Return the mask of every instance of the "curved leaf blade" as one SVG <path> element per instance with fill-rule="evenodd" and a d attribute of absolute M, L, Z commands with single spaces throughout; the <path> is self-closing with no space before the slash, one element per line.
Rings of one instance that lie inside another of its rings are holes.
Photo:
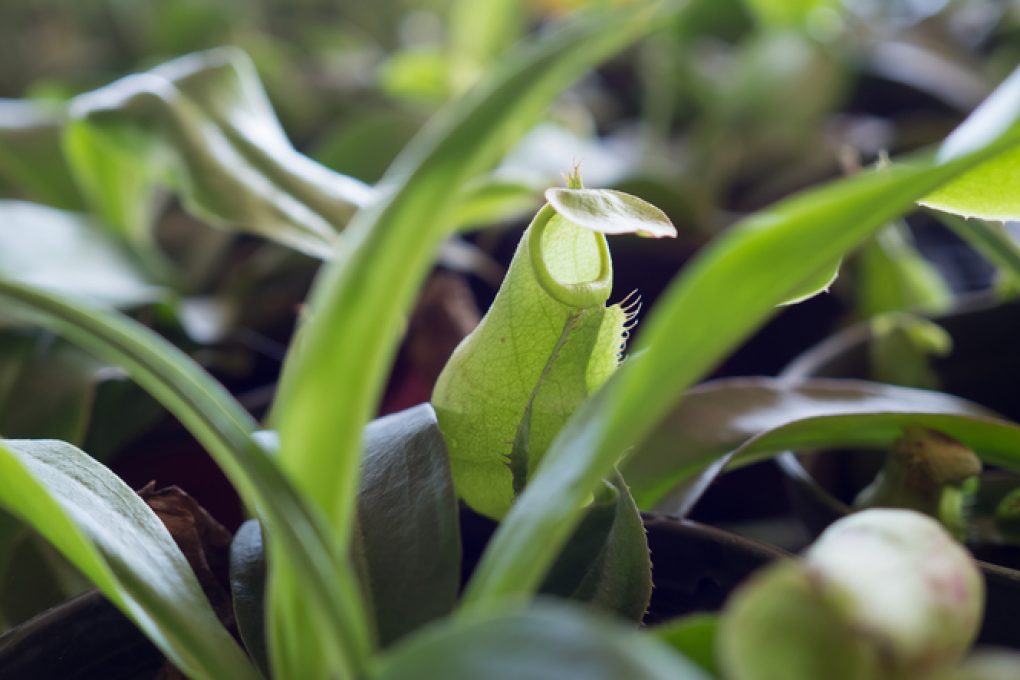
<path fill-rule="evenodd" d="M 386 646 L 432 620 L 445 616 L 453 610 L 460 584 L 461 552 L 458 506 L 445 445 L 431 405 L 422 405 L 375 420 L 366 427 L 361 479 L 358 497 L 358 520 L 361 547 L 364 555 L 366 586 L 371 593 L 380 645 Z"/>
<path fill-rule="evenodd" d="M 968 445 L 989 462 L 1014 468 L 1020 465 L 1020 427 L 1000 419 L 985 408 L 948 394 L 857 380 L 809 379 L 794 381 L 772 378 L 738 378 L 712 381 L 689 390 L 653 433 L 626 459 L 622 470 L 641 508 L 655 507 L 670 491 L 725 453 L 734 452 L 734 465 L 791 448 L 837 446 L 888 447 L 901 436 L 904 426 L 918 425 L 942 432 Z"/>
<path fill-rule="evenodd" d="M 251 519 L 240 526 L 231 543 L 229 573 L 234 612 L 239 634 L 253 660 L 264 676 L 269 677 L 270 662 L 265 633 L 266 565 L 264 544 L 259 520 Z"/>
<path fill-rule="evenodd" d="M 138 383 L 177 416 L 220 465 L 246 504 L 260 516 L 272 541 L 279 541 L 277 564 L 290 566 L 308 594 L 311 609 L 321 621 L 319 635 L 340 650 L 341 658 L 355 668 L 364 663 L 371 647 L 370 634 L 353 570 L 340 546 L 331 538 L 317 509 L 306 502 L 253 435 L 257 424 L 230 394 L 180 350 L 142 325 L 111 310 L 75 299 L 68 299 L 0 278 L 0 297 L 28 310 L 35 320 L 91 352 L 127 370 Z"/>
<path fill-rule="evenodd" d="M 706 673 L 653 638 L 573 607 L 539 603 L 522 612 L 496 617 L 477 617 L 449 620 L 410 640 L 383 658 L 376 680 L 395 680 L 419 676 L 425 668 L 431 678 L 486 678 L 490 680 L 614 680 L 619 678 L 677 680 L 710 680 Z"/>
<path fill-rule="evenodd" d="M 104 595 L 128 615 L 181 670 L 191 676 L 206 678 L 259 678 L 239 646 L 219 622 L 185 558 L 160 520 L 130 488 L 101 464 L 69 444 L 51 440 L 0 440 L 0 503 L 33 526 L 98 586 Z"/>
<path fill-rule="evenodd" d="M 599 609 L 640 623 L 648 607 L 653 587 L 649 545 L 643 520 L 622 476 L 615 472 L 600 491 L 544 581 L 540 592 L 590 604 Z"/>
<path fill-rule="evenodd" d="M 129 234 L 147 230 L 145 206 L 155 185 L 168 184 L 180 194 L 186 207 L 201 218 L 224 227 L 249 230 L 317 257 L 332 257 L 338 234 L 357 207 L 370 201 L 371 189 L 357 180 L 335 173 L 299 153 L 289 142 L 273 112 L 250 58 L 237 48 L 221 48 L 177 58 L 143 74 L 133 75 L 73 99 L 65 139 L 66 152 L 79 183 L 104 217 Z"/>

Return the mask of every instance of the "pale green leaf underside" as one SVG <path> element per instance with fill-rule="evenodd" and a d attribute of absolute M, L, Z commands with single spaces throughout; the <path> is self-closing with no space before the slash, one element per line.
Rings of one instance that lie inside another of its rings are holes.
<path fill-rule="evenodd" d="M 337 235 L 357 207 L 369 201 L 371 190 L 356 180 L 333 172 L 297 152 L 283 133 L 248 57 L 237 49 L 223 48 L 181 57 L 142 74 L 133 75 L 72 100 L 65 147 L 77 179 L 104 218 L 129 232 L 138 230 L 139 225 L 122 223 L 142 218 L 153 184 L 167 184 L 180 194 L 186 206 L 198 216 L 220 226 L 245 229 L 318 257 L 332 257 Z"/>
<path fill-rule="evenodd" d="M 1020 192 L 1016 191 L 1020 183 L 1020 149 L 1012 149 L 951 181 L 920 201 L 922 205 L 968 217 L 1005 221 L 1020 219 Z M 1020 108 L 1020 68 L 1018 68 L 983 102 L 973 114 L 946 139 L 939 152 L 940 159 L 946 160 L 955 158 L 975 147 L 989 142 L 1016 125 L 1016 113 Z"/>
<path fill-rule="evenodd" d="M 70 444 L 51 440 L 7 440 L 0 443 L 0 504 L 20 516 L 44 536 L 78 568 L 154 642 L 182 671 L 195 678 L 258 678 L 243 651 L 219 622 L 186 560 L 157 516 L 130 488 L 106 468 Z"/>
<path fill-rule="evenodd" d="M 657 238 L 677 236 L 677 231 L 663 211 L 637 197 L 619 191 L 604 189 L 562 188 L 550 188 L 545 193 L 546 199 L 560 215 L 574 223 L 597 232 L 608 234 L 636 234 L 640 236 Z"/>
<path fill-rule="evenodd" d="M 563 220 L 546 206 L 522 238 L 503 283 L 488 313 L 472 334 L 461 343 L 439 377 L 432 399 L 449 452 L 454 481 L 459 495 L 477 511 L 497 519 L 506 512 L 523 480 L 537 465 L 550 442 L 573 411 L 610 375 L 619 362 L 626 315 L 618 305 L 604 307 L 608 286 L 585 307 L 570 306 L 550 294 L 550 288 L 570 288 L 590 282 L 605 274 L 605 236 Z M 536 270 L 535 259 L 540 259 L 546 275 L 543 279 Z"/>
<path fill-rule="evenodd" d="M 162 291 L 148 279 L 137 264 L 105 231 L 97 221 L 85 215 L 20 201 L 0 200 L 0 276 L 63 294 L 85 297 L 114 306 L 131 306 L 154 301 L 160 297 Z"/>

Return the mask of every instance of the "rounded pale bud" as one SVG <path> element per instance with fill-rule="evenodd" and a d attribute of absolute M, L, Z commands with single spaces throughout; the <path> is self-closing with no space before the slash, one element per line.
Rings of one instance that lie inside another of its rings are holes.
<path fill-rule="evenodd" d="M 755 575 L 731 597 L 721 618 L 717 646 L 720 665 L 730 680 L 900 680 L 904 678 L 926 678 L 955 664 L 969 649 L 979 629 L 984 601 L 984 580 L 973 559 L 935 520 L 912 510 L 874 509 L 850 515 L 829 527 L 801 559 L 778 562 Z"/>
<path fill-rule="evenodd" d="M 843 593 L 844 612 L 853 627 L 872 640 L 885 664 L 894 671 L 918 676 L 954 663 L 964 655 L 974 641 L 981 623 L 984 603 L 984 583 L 982 575 L 970 554 L 950 536 L 938 522 L 915 511 L 894 509 L 872 509 L 848 516 L 829 527 L 806 553 L 804 559 L 809 569 Z"/>

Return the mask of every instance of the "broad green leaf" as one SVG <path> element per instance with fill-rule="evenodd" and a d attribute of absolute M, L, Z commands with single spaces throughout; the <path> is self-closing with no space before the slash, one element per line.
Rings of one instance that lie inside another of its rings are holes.
<path fill-rule="evenodd" d="M 331 171 L 296 151 L 285 135 L 269 103 L 251 61 L 239 49 L 223 48 L 181 57 L 142 74 L 136 74 L 72 100 L 65 144 L 75 175 L 100 214 L 128 234 L 148 228 L 139 204 L 151 200 L 152 185 L 164 183 L 180 194 L 187 209 L 218 226 L 248 230 L 318 257 L 332 257 L 339 233 L 356 208 L 370 200 L 370 190 L 362 183 Z"/>
<path fill-rule="evenodd" d="M 587 219 L 583 226 L 566 219 L 549 203 L 541 209 L 523 236 L 494 302 L 477 328 L 459 345 L 439 376 L 432 399 L 448 449 L 457 492 L 474 510 L 496 519 L 503 516 L 540 461 L 547 447 L 574 410 L 612 374 L 618 364 L 629 315 L 620 305 L 604 307 L 612 286 L 611 262 L 603 231 L 649 228 L 646 221 L 620 219 L 620 212 L 574 207 L 569 214 Z M 625 205 L 640 209 L 644 203 L 631 195 L 622 200 L 615 193 L 573 189 L 598 197 L 606 194 L 614 207 Z M 661 212 L 655 225 L 671 225 Z"/>
<path fill-rule="evenodd" d="M 63 155 L 61 144 L 61 135 L 65 118 L 64 105 L 56 103 L 15 100 L 0 100 L 0 175 L 4 176 L 27 198 L 39 201 L 60 209 L 79 210 L 83 207 L 83 200 L 75 184 Z"/>
<path fill-rule="evenodd" d="M 855 260 L 855 278 L 858 312 L 865 318 L 892 311 L 914 311 L 933 312 L 944 311 L 952 302 L 952 292 L 934 267 L 926 261 L 914 246 L 904 223 L 898 221 L 878 232 L 864 244 Z"/>
<path fill-rule="evenodd" d="M 0 277 L 15 280 L 64 294 L 85 297 L 111 305 L 126 307 L 155 301 L 163 294 L 160 288 L 146 276 L 138 264 L 104 229 L 96 220 L 85 215 L 20 201 L 0 201 Z"/>
<path fill-rule="evenodd" d="M 423 405 L 375 420 L 366 427 L 358 503 L 359 546 L 363 550 L 366 585 L 371 594 L 380 645 L 386 646 L 433 620 L 449 614 L 453 610 L 460 585 L 461 551 L 458 508 L 445 447 L 431 406 Z"/>
<path fill-rule="evenodd" d="M 1004 221 L 1020 219 L 1020 195 L 1014 190 L 1020 181 L 1020 149 L 1012 149 L 981 165 L 939 188 L 919 201 L 921 205 L 967 217 Z M 1016 126 L 1016 112 L 1020 107 L 1020 68 L 1018 68 L 946 139 L 939 151 L 939 158 L 944 161 L 956 158 L 979 146 L 990 142 Z"/>
<path fill-rule="evenodd" d="M 231 543 L 229 573 L 232 601 L 238 631 L 249 654 L 265 677 L 269 677 L 269 660 L 265 632 L 266 561 L 261 529 L 258 520 L 250 519 L 240 526 Z"/>
<path fill-rule="evenodd" d="M 131 489 L 103 466 L 69 444 L 51 440 L 7 440 L 0 444 L 0 503 L 32 525 L 96 584 L 103 594 L 139 626 L 162 651 L 187 675 L 202 678 L 259 678 L 246 656 L 219 622 L 186 560 L 159 519 Z"/>
<path fill-rule="evenodd" d="M 642 442 L 681 395 L 774 312 L 775 306 L 883 225 L 907 211 L 914 201 L 970 168 L 1014 146 L 1020 139 L 1020 131 L 996 137 L 991 144 L 948 162 L 919 161 L 910 166 L 858 175 L 803 193 L 741 221 L 700 254 L 671 285 L 644 327 L 638 348 L 644 353 L 623 365 L 599 392 L 578 410 L 552 444 L 538 473 L 498 529 L 465 593 L 465 604 L 484 608 L 511 594 L 531 593 L 580 518 L 589 493 L 630 447 Z"/>
<path fill-rule="evenodd" d="M 842 257 L 834 263 L 820 270 L 803 284 L 789 293 L 785 299 L 778 304 L 781 306 L 794 305 L 812 298 L 822 293 L 828 292 L 839 276 L 842 263 Z"/>
<path fill-rule="evenodd" d="M 736 378 L 712 381 L 691 389 L 624 463 L 622 470 L 641 508 L 654 507 L 670 490 L 718 457 L 735 450 L 738 454 L 734 463 L 791 448 L 800 450 L 828 446 L 860 446 L 886 450 L 901 434 L 904 426 L 917 425 L 941 432 L 970 446 L 987 460 L 1012 467 L 1020 466 L 1020 427 L 999 419 L 981 406 L 947 394 L 855 380 L 809 379 L 794 382 L 771 378 Z"/>
<path fill-rule="evenodd" d="M 648 543 L 642 518 L 622 477 L 615 472 L 596 495 L 586 514 L 543 582 L 540 592 L 589 603 L 600 609 L 639 622 L 647 609 L 652 590 L 651 570 Z"/>
<path fill-rule="evenodd" d="M 521 612 L 500 616 L 470 617 L 448 620 L 412 638 L 383 657 L 375 677 L 379 680 L 402 680 L 406 678 L 483 678 L 495 680 L 616 680 L 623 678 L 638 680 L 709 680 L 710 676 L 653 638 L 573 607 L 541 602 Z"/>
<path fill-rule="evenodd" d="M 717 641 L 719 617 L 714 613 L 696 613 L 676 619 L 650 629 L 650 633 L 675 649 L 714 677 L 719 675 L 715 652 Z"/>
<path fill-rule="evenodd" d="M 30 311 L 34 319 L 86 349 L 122 368 L 171 411 L 194 435 L 221 466 L 248 507 L 256 511 L 266 527 L 277 568 L 291 568 L 291 583 L 300 583 L 307 596 L 306 626 L 312 616 L 314 634 L 328 642 L 347 666 L 356 668 L 366 661 L 371 637 L 353 571 L 342 550 L 331 538 L 317 509 L 304 501 L 261 444 L 252 437 L 256 424 L 231 395 L 179 349 L 138 323 L 105 308 L 76 299 L 70 299 L 0 278 L 0 297 Z"/>
<path fill-rule="evenodd" d="M 483 82 L 432 120 L 398 158 L 382 183 L 390 190 L 354 218 L 346 234 L 351 246 L 349 255 L 324 267 L 312 291 L 310 317 L 288 357 L 274 407 L 274 418 L 279 424 L 282 463 L 317 504 L 326 510 L 342 541 L 348 533 L 353 510 L 361 432 L 375 406 L 407 312 L 435 251 L 450 229 L 449 217 L 457 199 L 457 189 L 490 166 L 568 84 L 602 60 L 641 37 L 677 10 L 674 4 L 638 3 L 622 8 L 587 12 L 506 56 Z"/>

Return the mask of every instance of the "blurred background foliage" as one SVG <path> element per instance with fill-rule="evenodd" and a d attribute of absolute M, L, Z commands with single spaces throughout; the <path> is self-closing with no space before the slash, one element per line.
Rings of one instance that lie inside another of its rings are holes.
<path fill-rule="evenodd" d="M 1020 3 L 1007 0 L 691 0 L 683 19 L 592 74 L 563 96 L 497 169 L 507 193 L 494 184 L 491 205 L 465 220 L 477 229 L 447 244 L 439 266 L 460 278 L 431 281 L 410 326 L 383 410 L 423 401 L 451 348 L 478 318 L 471 295 L 484 307 L 491 298 L 527 217 L 538 206 L 542 190 L 579 162 L 587 184 L 628 190 L 664 208 L 681 232 L 676 242 L 614 239 L 617 299 L 636 289 L 651 303 L 695 249 L 741 216 L 812 184 L 939 141 L 1020 61 Z M 250 54 L 280 122 L 297 149 L 334 170 L 372 185 L 434 111 L 466 90 L 520 38 L 595 0 L 4 0 L 0 5 L 0 199 L 28 200 L 80 212 L 87 206 L 60 150 L 60 110 L 68 99 L 185 54 L 228 44 Z M 80 248 L 100 248 L 127 273 L 132 313 L 188 350 L 258 413 L 268 404 L 282 357 L 318 261 L 259 238 L 214 230 L 169 199 L 154 209 L 155 251 L 138 250 L 90 217 Z M 152 479 L 183 485 L 230 526 L 240 519 L 236 502 L 223 502 L 227 487 L 196 446 L 121 374 L 46 334 L 5 322 L 0 309 L 0 433 L 7 436 L 64 438 L 107 460 L 136 487 Z M 889 312 L 944 310 L 957 295 L 995 285 L 993 267 L 957 235 L 966 228 L 920 213 L 880 234 L 845 268 L 833 294 L 787 310 L 720 370 L 727 373 L 772 373 L 839 323 Z M 40 543 L 32 550 L 3 550 L 21 561 L 0 559 L 0 622 L 14 623 L 81 586 Z M 73 289 L 83 277 L 79 245 L 54 252 L 38 229 L 0 218 L 0 269 L 43 266 Z M 35 539 L 0 515 L 0 548 Z M 1004 277 L 999 290 L 1012 295 L 1020 286 Z"/>

